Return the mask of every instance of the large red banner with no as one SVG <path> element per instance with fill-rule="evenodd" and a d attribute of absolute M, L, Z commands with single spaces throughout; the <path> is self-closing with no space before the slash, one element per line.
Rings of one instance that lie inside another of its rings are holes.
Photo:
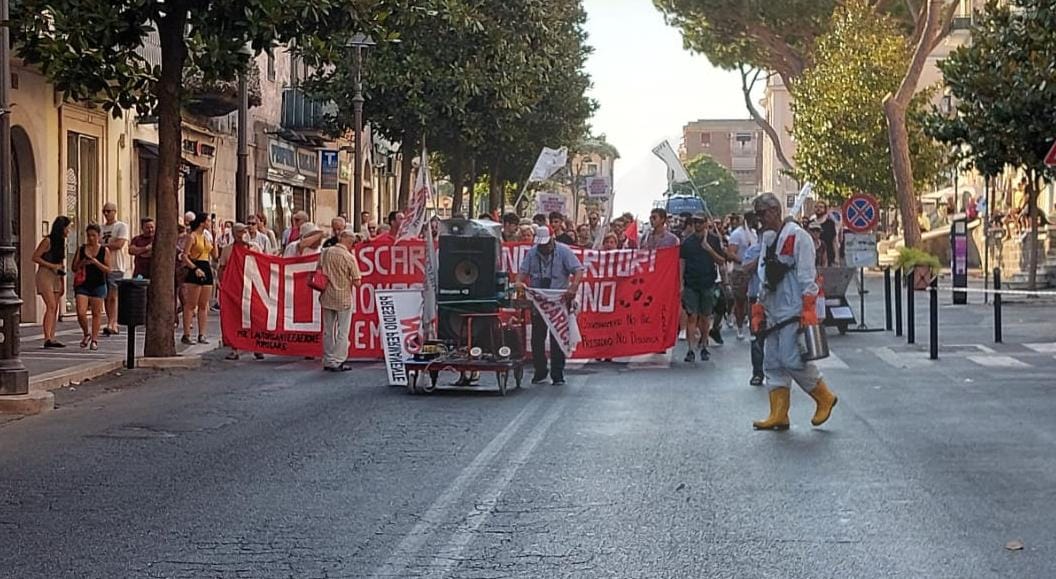
<path fill-rule="evenodd" d="M 574 249 L 587 271 L 580 290 L 578 319 L 582 340 L 572 357 L 586 359 L 623 357 L 661 352 L 673 346 L 677 338 L 679 314 L 679 257 L 677 247 L 655 251 Z M 321 315 L 317 294 L 306 283 L 316 266 L 317 257 L 282 258 L 236 249 L 221 282 L 221 323 L 226 342 L 240 350 L 292 356 L 321 356 Z M 421 287 L 424 279 L 425 244 L 419 240 L 394 244 L 365 243 L 357 248 L 357 256 L 364 279 L 363 286 L 354 292 L 349 358 L 358 360 L 383 358 L 374 295 L 376 289 Z M 502 258 L 508 272 L 516 272 L 523 255 L 532 248 L 526 244 L 505 244 Z"/>

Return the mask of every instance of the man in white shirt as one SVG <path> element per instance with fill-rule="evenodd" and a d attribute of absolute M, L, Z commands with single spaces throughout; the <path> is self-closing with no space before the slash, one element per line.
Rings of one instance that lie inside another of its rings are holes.
<path fill-rule="evenodd" d="M 246 237 L 248 242 L 256 247 L 258 251 L 266 255 L 274 255 L 275 249 L 271 244 L 269 236 L 263 231 L 261 231 L 261 226 L 256 216 L 250 215 L 247 221 Z"/>
<path fill-rule="evenodd" d="M 745 254 L 749 248 L 758 243 L 758 237 L 755 231 L 757 221 L 754 213 L 744 213 L 744 221 L 737 220 L 738 225 L 730 235 L 726 251 L 728 259 L 734 264 L 730 275 L 731 287 L 734 299 L 733 313 L 737 330 L 737 339 L 744 340 L 744 326 L 748 311 L 748 274 L 740 266 L 744 263 Z"/>
<path fill-rule="evenodd" d="M 107 316 L 107 325 L 103 330 L 103 334 L 107 336 L 118 334 L 117 321 L 117 304 L 118 297 L 117 282 L 124 278 L 130 262 L 127 246 L 130 239 L 128 224 L 117 220 L 117 205 L 111 202 L 106 202 L 103 207 L 104 223 L 101 228 L 102 236 L 101 243 L 110 250 L 111 258 L 111 271 L 107 278 L 107 295 L 105 301 L 105 309 Z"/>

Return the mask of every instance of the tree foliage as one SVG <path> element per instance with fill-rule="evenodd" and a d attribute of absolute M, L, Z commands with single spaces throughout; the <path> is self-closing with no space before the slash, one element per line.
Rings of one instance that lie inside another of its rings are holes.
<path fill-rule="evenodd" d="M 895 20 L 885 16 L 877 17 L 864 0 L 852 0 L 834 13 L 829 32 L 818 40 L 813 68 L 808 69 L 792 89 L 795 120 L 792 133 L 797 143 L 796 162 L 797 179 L 814 182 L 817 194 L 831 201 L 841 201 L 858 192 L 872 193 L 888 206 L 895 200 L 895 185 L 891 164 L 890 147 L 883 107 L 883 99 L 899 86 L 908 62 L 909 52 Z M 929 92 L 917 94 L 913 102 L 914 118 L 910 128 L 915 180 L 920 187 L 932 184 L 945 166 L 942 149 L 925 134 L 920 120 Z"/>
<path fill-rule="evenodd" d="M 378 33 L 387 14 L 390 0 L 21 0 L 14 5 L 12 24 L 19 56 L 38 67 L 67 100 L 98 102 L 116 118 L 130 109 L 157 115 L 159 140 L 158 209 L 149 298 L 152 315 L 147 327 L 145 355 L 170 357 L 176 353 L 172 330 L 175 319 L 173 264 L 176 257 L 177 222 L 179 215 L 177 196 L 182 135 L 182 107 L 185 98 L 184 71 L 192 65 L 204 82 L 233 79 L 246 65 L 247 58 L 240 50 L 249 43 L 256 51 L 271 50 L 275 44 L 296 41 L 298 46 L 318 49 L 334 38 L 363 29 Z M 138 53 L 150 33 L 157 32 L 161 50 L 161 65 L 151 64 Z"/>
<path fill-rule="evenodd" d="M 969 164 L 987 176 L 997 175 L 1007 165 L 1024 171 L 1029 177 L 1027 200 L 1032 220 L 1036 220 L 1039 180 L 1056 178 L 1052 169 L 1045 166 L 1044 159 L 1056 138 L 1051 122 L 1056 116 L 1056 71 L 1053 48 L 1056 44 L 1056 3 L 1051 0 L 1013 0 L 1007 4 L 991 1 L 972 31 L 972 43 L 959 48 L 939 65 L 956 104 L 956 113 L 951 116 L 937 111 L 930 117 L 929 130 L 938 139 L 961 148 Z M 1033 287 L 1036 280 L 1037 252 L 1037 227 L 1032 227 L 1030 282 Z"/>
<path fill-rule="evenodd" d="M 674 194 L 697 195 L 702 198 L 713 215 L 723 215 L 739 211 L 741 207 L 741 197 L 735 177 L 728 169 L 720 164 L 707 154 L 702 154 L 684 164 L 692 184 L 688 183 L 675 184 L 672 189 Z"/>
<path fill-rule="evenodd" d="M 542 146 L 570 145 L 585 134 L 586 122 L 596 105 L 584 95 L 591 84 L 583 68 L 589 51 L 583 29 L 586 17 L 579 0 L 515 0 L 497 3 L 484 0 L 443 0 L 434 18 L 415 16 L 416 1 L 400 0 L 392 18 L 400 32 L 400 43 L 381 44 L 370 56 L 364 75 L 366 116 L 382 134 L 408 144 L 408 136 L 423 137 L 428 150 L 437 153 L 456 188 L 479 174 L 489 173 L 492 182 L 492 205 L 496 204 L 504 183 L 525 177 Z M 338 104 L 335 127 L 346 128 L 351 125 L 353 62 L 341 61 L 314 84 L 314 93 Z M 455 195 L 456 206 L 462 197 Z"/>

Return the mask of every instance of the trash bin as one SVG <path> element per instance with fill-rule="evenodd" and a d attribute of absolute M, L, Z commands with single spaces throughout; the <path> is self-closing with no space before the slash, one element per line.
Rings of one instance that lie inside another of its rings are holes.
<path fill-rule="evenodd" d="M 146 279 L 123 279 L 118 282 L 118 324 L 131 327 L 145 325 L 147 313 L 147 291 L 150 281 Z"/>

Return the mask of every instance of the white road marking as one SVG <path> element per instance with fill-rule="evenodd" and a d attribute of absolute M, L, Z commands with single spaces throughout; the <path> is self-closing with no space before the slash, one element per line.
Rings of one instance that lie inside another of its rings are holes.
<path fill-rule="evenodd" d="M 966 358 L 984 367 L 1003 368 L 1026 368 L 1031 367 L 1031 365 L 1016 359 L 1010 356 L 998 355 L 970 355 Z"/>
<path fill-rule="evenodd" d="M 886 363 L 897 368 L 918 368 L 930 365 L 931 361 L 928 360 L 926 353 L 920 352 L 907 352 L 897 353 L 888 347 L 874 347 L 868 349 Z"/>
<path fill-rule="evenodd" d="M 973 348 L 985 353 L 990 354 L 995 354 L 996 350 L 982 344 L 951 344 L 947 345 L 944 344 L 940 347 L 953 348 Z"/>
<path fill-rule="evenodd" d="M 471 484 L 479 478 L 487 467 L 521 427 L 543 402 L 544 398 L 537 398 L 532 401 L 501 431 L 492 440 L 437 498 L 395 549 L 384 565 L 373 573 L 372 577 L 401 577 L 406 575 L 405 571 L 435 530 L 450 520 L 450 512 Z"/>
<path fill-rule="evenodd" d="M 511 483 L 518 470 L 526 463 L 534 450 L 546 435 L 552 425 L 562 413 L 568 399 L 562 399 L 550 407 L 497 477 L 476 502 L 475 508 L 465 515 L 465 520 L 452 534 L 451 539 L 437 554 L 429 570 L 428 577 L 443 577 L 457 564 L 462 553 L 476 535 L 479 529 L 495 508 L 499 498 Z"/>
<path fill-rule="evenodd" d="M 841 370 L 850 368 L 847 364 L 834 353 L 830 351 L 829 357 L 815 361 L 815 365 L 820 369 L 837 369 Z"/>
<path fill-rule="evenodd" d="M 1029 343 L 1027 344 L 1022 344 L 1026 347 L 1039 353 L 1046 354 L 1056 354 L 1056 343 Z"/>

